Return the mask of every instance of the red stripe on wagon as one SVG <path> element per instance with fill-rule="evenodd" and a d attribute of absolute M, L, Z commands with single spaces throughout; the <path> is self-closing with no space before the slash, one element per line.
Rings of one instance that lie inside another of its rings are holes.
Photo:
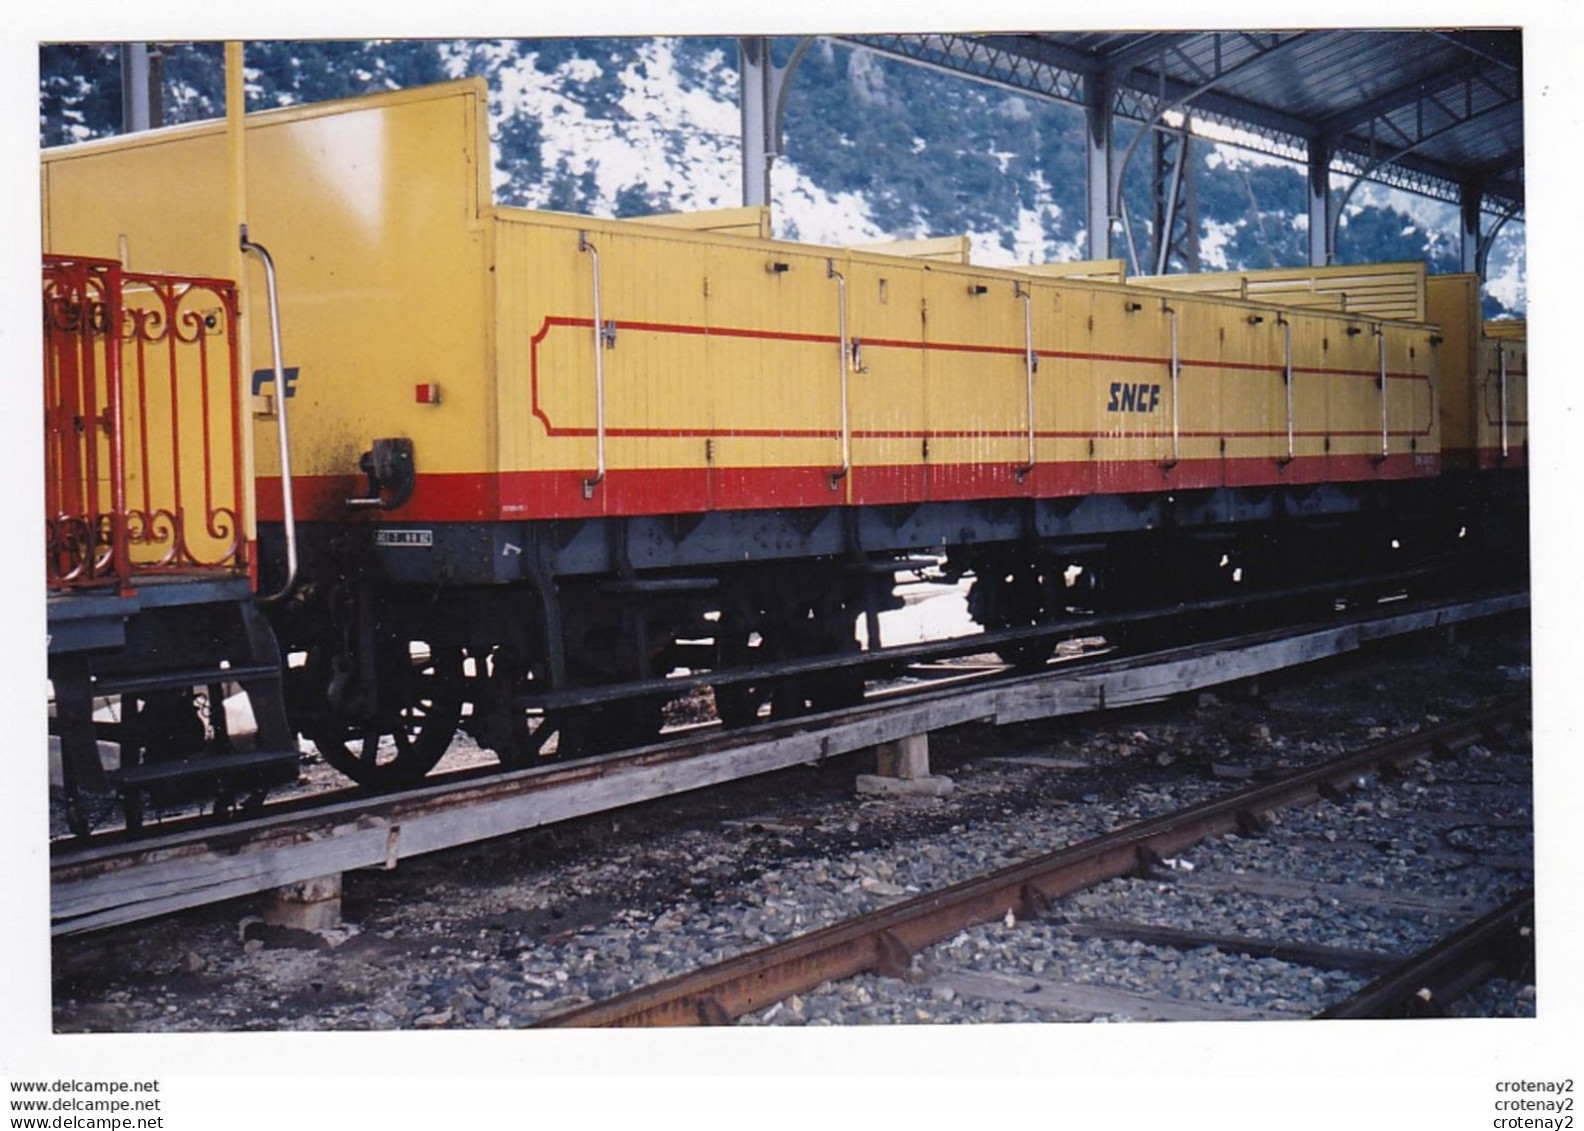
<path fill-rule="evenodd" d="M 845 484 L 831 489 L 832 465 L 790 467 L 635 469 L 612 468 L 591 498 L 583 497 L 587 471 L 525 471 L 498 473 L 420 473 L 410 502 L 392 511 L 348 507 L 345 500 L 364 492 L 361 476 L 294 476 L 297 513 L 304 521 L 439 522 L 498 521 L 831 506 L 847 502 Z M 1390 480 L 1430 476 L 1440 473 L 1441 455 L 1401 452 L 1383 459 L 1366 454 L 1299 457 L 1285 466 L 1270 456 L 1188 459 L 1169 466 L 1156 460 L 1098 461 L 1056 461 L 1040 464 L 1019 483 L 1017 461 L 946 464 L 858 465 L 850 472 L 855 505 L 905 504 L 983 498 L 1048 497 L 1135 493 L 1209 487 Z M 262 522 L 281 521 L 279 477 L 260 477 L 257 511 Z M 1522 461 L 1516 450 L 1507 465 Z"/>
<path fill-rule="evenodd" d="M 735 327 L 718 327 L 657 322 L 623 321 L 617 323 L 624 330 L 681 335 L 836 345 L 836 335 Z M 539 348 L 553 328 L 593 329 L 592 318 L 546 316 L 530 341 L 530 408 L 550 437 L 594 437 L 595 428 L 553 424 L 541 403 L 539 381 Z M 839 438 L 838 434 L 825 430 L 789 429 L 720 429 L 629 427 L 606 427 L 606 437 L 655 438 L 710 438 L 728 436 L 759 438 Z M 1023 356 L 1023 347 L 883 338 L 862 338 L 865 347 L 1014 356 Z M 1170 366 L 1170 357 L 1053 350 L 1037 350 L 1037 357 L 1056 359 L 1093 361 L 1111 364 Z M 1285 374 L 1283 365 L 1181 358 L 1180 367 Z M 1379 379 L 1379 370 L 1294 366 L 1295 374 Z M 1387 371 L 1388 379 L 1429 382 L 1426 373 Z M 853 431 L 854 438 L 891 438 L 898 434 Z M 1000 435 L 1004 433 L 942 432 L 928 435 Z M 1231 435 L 1272 436 L 1277 433 L 1246 433 Z M 1040 432 L 1041 436 L 1074 435 L 1070 433 Z M 1025 432 L 1013 431 L 1003 435 L 1020 436 Z"/>

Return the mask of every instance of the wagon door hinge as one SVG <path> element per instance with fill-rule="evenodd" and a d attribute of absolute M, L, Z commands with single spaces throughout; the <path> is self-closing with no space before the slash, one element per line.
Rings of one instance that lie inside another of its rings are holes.
<path fill-rule="evenodd" d="M 850 343 L 851 362 L 852 372 L 859 374 L 866 374 L 870 372 L 869 367 L 863 364 L 862 350 L 863 346 L 862 339 L 858 337 L 852 337 Z"/>

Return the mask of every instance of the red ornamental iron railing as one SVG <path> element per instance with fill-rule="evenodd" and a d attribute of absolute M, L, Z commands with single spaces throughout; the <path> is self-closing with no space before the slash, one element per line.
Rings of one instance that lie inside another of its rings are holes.
<path fill-rule="evenodd" d="M 217 279 L 129 272 L 112 260 L 46 255 L 43 266 L 44 395 L 47 583 L 51 590 L 109 585 L 131 590 L 139 577 L 215 571 L 246 571 L 248 546 L 242 530 L 243 490 L 238 296 L 234 283 Z"/>

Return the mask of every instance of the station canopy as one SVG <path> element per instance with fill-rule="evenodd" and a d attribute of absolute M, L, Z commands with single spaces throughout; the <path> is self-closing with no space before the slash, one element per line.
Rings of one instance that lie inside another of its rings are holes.
<path fill-rule="evenodd" d="M 1110 111 L 1120 118 L 1175 127 L 1178 113 L 1189 115 L 1194 133 L 1301 162 L 1322 156 L 1332 172 L 1351 174 L 1454 203 L 1477 193 L 1484 211 L 1511 216 L 1523 211 L 1524 172 L 1521 34 L 1516 30 L 1316 30 L 1119 33 L 1097 32 L 970 35 L 845 35 L 840 41 L 1041 97 L 1082 105 L 1110 94 Z"/>

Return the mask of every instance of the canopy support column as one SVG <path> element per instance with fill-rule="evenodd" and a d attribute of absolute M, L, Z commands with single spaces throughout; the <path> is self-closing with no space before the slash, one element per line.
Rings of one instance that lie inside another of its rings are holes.
<path fill-rule="evenodd" d="M 1112 219 L 1109 209 L 1112 196 L 1111 180 L 1115 158 L 1113 124 L 1114 91 L 1108 77 L 1101 72 L 1084 76 L 1084 91 L 1087 143 L 1086 164 L 1088 258 L 1095 260 L 1112 258 Z"/>
<path fill-rule="evenodd" d="M 1326 266 L 1333 261 L 1335 250 L 1332 240 L 1333 226 L 1331 212 L 1330 177 L 1331 145 L 1324 138 L 1314 138 L 1309 144 L 1307 176 L 1308 200 L 1309 265 L 1314 266 Z"/>

